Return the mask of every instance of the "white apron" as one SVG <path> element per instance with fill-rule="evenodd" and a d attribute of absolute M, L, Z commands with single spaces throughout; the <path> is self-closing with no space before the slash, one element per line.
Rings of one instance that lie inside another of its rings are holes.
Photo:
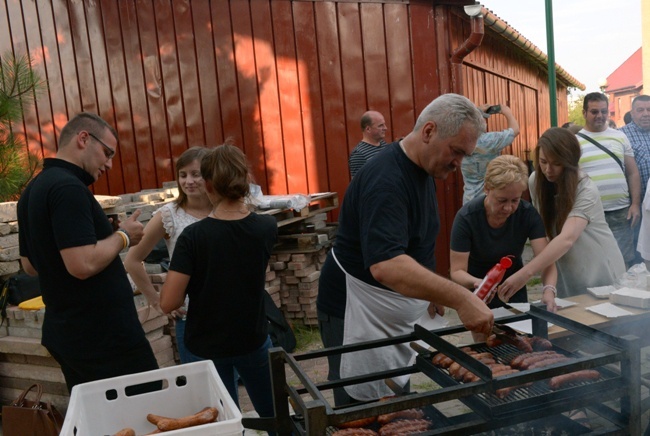
<path fill-rule="evenodd" d="M 345 274 L 347 290 L 343 345 L 379 339 L 384 339 L 411 333 L 416 323 L 421 324 L 429 329 L 434 328 L 431 324 L 432 319 L 427 311 L 430 302 L 406 297 L 398 293 L 368 284 L 354 277 L 346 272 L 332 253 L 334 259 Z M 343 354 L 341 355 L 340 378 L 354 377 L 385 370 L 403 368 L 413 364 L 416 354 L 407 343 Z M 394 394 L 386 385 L 383 380 L 360 384 L 345 386 L 346 392 L 355 399 L 361 401 L 374 400 Z M 392 378 L 399 386 L 404 387 L 409 380 L 410 374 Z M 434 327 L 441 327 L 440 323 Z"/>

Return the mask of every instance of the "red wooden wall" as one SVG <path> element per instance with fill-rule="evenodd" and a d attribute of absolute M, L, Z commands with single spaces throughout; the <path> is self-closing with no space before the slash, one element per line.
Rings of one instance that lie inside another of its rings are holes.
<path fill-rule="evenodd" d="M 267 194 L 338 192 L 342 198 L 349 181 L 347 157 L 361 137 L 359 119 L 364 110 L 373 109 L 383 113 L 389 127 L 389 139 L 402 137 L 412 129 L 417 114 L 441 92 L 450 92 L 449 54 L 469 35 L 469 20 L 458 6 L 438 6 L 431 0 L 84 0 L 4 0 L 0 2 L 0 52 L 31 53 L 35 69 L 49 82 L 48 90 L 39 95 L 36 107 L 27 111 L 21 129 L 31 151 L 51 157 L 57 149 L 57 135 L 69 117 L 83 110 L 99 113 L 119 131 L 119 147 L 112 172 L 93 185 L 96 193 L 117 194 L 158 187 L 174 177 L 173 160 L 191 145 L 217 145 L 231 136 L 250 159 L 256 181 Z M 510 151 L 523 157 L 549 123 L 546 75 L 519 50 L 488 30 L 482 46 L 467 57 L 463 80 L 466 95 L 478 104 L 495 101 L 509 103 L 522 125 L 522 133 Z M 442 213 L 442 230 L 437 252 L 440 272 L 448 269 L 448 234 L 462 195 L 462 180 L 459 173 L 437 183 Z M 501 116 L 489 120 L 489 130 L 505 127 Z M 567 99 L 559 88 L 561 114 Z M 459 5 L 472 1 L 456 0 Z"/>

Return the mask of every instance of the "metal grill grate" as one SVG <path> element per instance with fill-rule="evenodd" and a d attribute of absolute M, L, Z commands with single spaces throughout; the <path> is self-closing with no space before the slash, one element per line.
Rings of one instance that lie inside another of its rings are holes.
<path fill-rule="evenodd" d="M 555 391 L 551 390 L 546 380 L 538 380 L 527 386 L 522 386 L 512 390 L 505 398 L 500 398 L 494 393 L 483 393 L 475 395 L 475 399 L 484 405 L 488 409 L 515 403 L 519 401 L 526 400 L 545 395 Z M 511 344 L 504 344 L 494 347 L 488 347 L 484 344 L 474 344 L 470 348 L 475 351 L 480 353 L 485 352 L 492 354 L 497 362 L 502 364 L 509 365 L 513 358 L 524 353 Z M 583 381 L 569 384 L 563 388 L 563 390 L 581 386 L 590 385 L 594 381 Z M 461 384 L 450 375 L 448 369 L 435 368 L 454 382 L 452 384 Z M 570 357 L 574 357 L 562 349 L 555 348 L 552 350 Z M 610 377 L 601 371 L 601 381 Z M 525 376 L 521 383 L 526 383 Z"/>

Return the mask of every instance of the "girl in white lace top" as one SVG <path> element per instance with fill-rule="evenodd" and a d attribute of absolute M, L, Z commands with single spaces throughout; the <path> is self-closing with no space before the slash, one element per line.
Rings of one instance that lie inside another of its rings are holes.
<path fill-rule="evenodd" d="M 209 152 L 208 148 L 202 147 L 191 147 L 180 156 L 176 163 L 179 194 L 177 200 L 163 206 L 156 211 L 144 230 L 144 236 L 139 244 L 129 249 L 124 264 L 127 271 L 140 291 L 145 295 L 150 306 L 162 314 L 159 304 L 160 298 L 153 286 L 144 268 L 143 261 L 148 256 L 160 239 L 164 239 L 171 259 L 177 239 L 185 227 L 206 217 L 212 211 L 212 206 L 205 191 L 205 183 L 201 175 L 200 167 L 201 159 Z M 186 350 L 183 343 L 185 322 L 184 318 L 187 301 L 186 305 L 172 313 L 176 323 L 176 336 L 181 363 L 186 363 L 197 359 Z"/>

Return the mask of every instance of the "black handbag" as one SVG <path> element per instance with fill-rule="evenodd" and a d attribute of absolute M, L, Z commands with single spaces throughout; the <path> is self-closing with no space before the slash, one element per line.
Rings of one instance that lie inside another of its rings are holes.
<path fill-rule="evenodd" d="M 8 287 L 7 302 L 13 305 L 17 305 L 23 302 L 41 295 L 40 285 L 38 276 L 31 276 L 27 274 L 21 273 L 13 276 L 8 279 Z"/>
<path fill-rule="evenodd" d="M 24 390 L 18 398 L 10 405 L 2 407 L 2 424 L 3 434 L 10 436 L 56 436 L 60 434 L 64 419 L 60 412 L 48 402 L 41 401 L 42 391 L 42 385 L 35 383 L 28 388 Z M 27 393 L 36 388 L 36 398 L 33 400 L 26 399 Z"/>
<path fill-rule="evenodd" d="M 8 304 L 17 305 L 23 302 L 41 295 L 39 280 L 37 276 L 30 276 L 26 274 L 17 274 L 12 276 L 3 283 L 0 294 L 0 312 L 1 320 L 0 325 L 3 325 L 5 320 L 7 317 L 7 312 L 6 308 Z"/>

